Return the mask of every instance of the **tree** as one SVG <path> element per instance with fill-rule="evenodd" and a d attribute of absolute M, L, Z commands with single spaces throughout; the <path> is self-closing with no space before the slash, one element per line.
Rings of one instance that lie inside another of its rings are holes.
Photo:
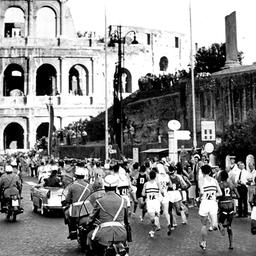
<path fill-rule="evenodd" d="M 222 44 L 214 43 L 207 50 L 206 47 L 199 48 L 198 52 L 196 54 L 195 58 L 196 62 L 195 65 L 195 69 L 196 73 L 206 72 L 211 73 L 219 71 L 225 64 L 226 58 L 226 51 L 225 44 L 221 43 Z"/>
<path fill-rule="evenodd" d="M 256 113 L 249 111 L 247 120 L 243 122 L 236 122 L 229 126 L 225 128 L 222 138 L 222 142 L 220 146 L 216 150 L 217 157 L 221 162 L 224 165 L 226 155 L 236 155 L 239 160 L 245 161 L 247 154 L 251 154 L 255 155 L 256 151 Z"/>

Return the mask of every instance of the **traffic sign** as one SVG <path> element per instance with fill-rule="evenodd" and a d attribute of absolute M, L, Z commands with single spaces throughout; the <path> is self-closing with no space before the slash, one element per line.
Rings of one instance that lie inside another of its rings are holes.
<path fill-rule="evenodd" d="M 177 130 L 175 131 L 174 132 L 175 139 L 180 140 L 190 140 L 191 138 L 190 134 L 192 133 L 188 130 Z"/>
<path fill-rule="evenodd" d="M 212 153 L 214 150 L 214 145 L 211 143 L 206 143 L 204 147 L 205 151 L 208 153 Z"/>
<path fill-rule="evenodd" d="M 174 130 L 175 131 L 180 129 L 181 125 L 179 121 L 177 120 L 170 120 L 168 123 L 168 127 L 170 130 Z"/>

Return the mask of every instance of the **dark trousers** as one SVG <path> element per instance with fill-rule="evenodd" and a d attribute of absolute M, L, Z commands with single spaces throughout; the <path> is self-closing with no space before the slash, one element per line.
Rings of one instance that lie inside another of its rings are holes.
<path fill-rule="evenodd" d="M 37 167 L 30 167 L 31 173 L 31 177 L 32 177 L 36 176 L 36 178 L 38 174 L 37 173 Z"/>
<path fill-rule="evenodd" d="M 248 213 L 248 190 L 246 186 L 244 185 L 240 186 L 238 186 L 237 189 L 239 193 L 240 197 L 238 200 L 238 216 L 243 217 L 241 216 L 247 217 Z"/>

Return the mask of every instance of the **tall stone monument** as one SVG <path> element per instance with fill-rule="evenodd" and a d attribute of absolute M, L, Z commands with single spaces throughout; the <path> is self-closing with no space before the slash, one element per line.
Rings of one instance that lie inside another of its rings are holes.
<path fill-rule="evenodd" d="M 236 17 L 236 12 L 235 11 L 225 17 L 225 24 L 226 44 L 226 57 L 225 68 L 228 68 L 240 66 L 240 64 L 238 60 L 237 39 Z"/>

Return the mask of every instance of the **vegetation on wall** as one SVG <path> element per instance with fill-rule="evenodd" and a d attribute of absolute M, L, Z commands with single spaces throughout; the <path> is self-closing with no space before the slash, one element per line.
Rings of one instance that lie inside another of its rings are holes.
<path fill-rule="evenodd" d="M 251 154 L 255 155 L 256 151 L 256 113 L 253 111 L 249 111 L 247 120 L 243 122 L 235 122 L 231 125 L 225 128 L 222 137 L 222 142 L 216 151 L 217 156 L 221 161 L 223 165 L 226 155 L 235 155 L 239 161 L 240 160 L 245 161 L 247 154 Z"/>

